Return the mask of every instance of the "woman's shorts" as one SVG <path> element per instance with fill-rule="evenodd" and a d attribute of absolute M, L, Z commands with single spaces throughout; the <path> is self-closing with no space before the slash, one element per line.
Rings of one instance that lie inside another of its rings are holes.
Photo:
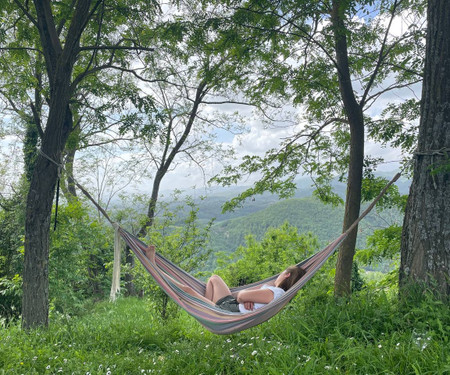
<path fill-rule="evenodd" d="M 231 295 L 227 295 L 216 302 L 216 306 L 222 309 L 232 312 L 240 312 L 239 308 L 239 304 L 236 299 L 236 298 Z"/>

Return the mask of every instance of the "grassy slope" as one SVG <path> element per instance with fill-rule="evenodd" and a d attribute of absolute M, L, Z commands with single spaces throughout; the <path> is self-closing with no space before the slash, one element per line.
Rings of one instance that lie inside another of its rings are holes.
<path fill-rule="evenodd" d="M 268 322 L 243 332 L 227 336 L 217 336 L 206 331 L 192 318 L 182 311 L 178 317 L 168 321 L 161 321 L 149 300 L 123 299 L 114 304 L 102 303 L 95 306 L 83 316 L 70 318 L 59 316 L 54 317 L 49 330 L 24 333 L 15 324 L 6 329 L 0 327 L 0 374 L 148 374 L 152 373 L 171 374 L 330 374 L 450 374 L 450 311 L 448 306 L 431 299 L 424 299 L 407 306 L 398 304 L 398 298 L 379 292 L 356 295 L 347 303 L 337 304 L 334 299 L 323 292 L 324 281 L 320 276 L 316 282 L 312 281 L 304 291 L 280 313 Z"/>

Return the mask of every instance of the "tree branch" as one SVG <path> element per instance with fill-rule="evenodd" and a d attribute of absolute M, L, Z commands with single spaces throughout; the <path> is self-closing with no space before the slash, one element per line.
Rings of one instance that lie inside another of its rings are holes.
<path fill-rule="evenodd" d="M 37 52 L 41 54 L 43 54 L 44 53 L 40 50 L 36 48 L 26 47 L 0 47 L 0 51 L 9 51 L 20 50 Z"/>
<path fill-rule="evenodd" d="M 387 40 L 389 33 L 391 27 L 395 16 L 395 12 L 397 8 L 402 1 L 403 0 L 399 0 L 394 3 L 392 7 L 391 13 L 391 17 L 389 21 L 388 27 L 386 28 L 385 33 L 378 56 L 377 63 L 368 83 L 366 88 L 360 101 L 359 105 L 362 109 L 364 107 L 368 94 L 374 82 L 380 68 L 384 59 L 388 55 L 384 53 L 386 46 Z"/>
<path fill-rule="evenodd" d="M 44 137 L 44 132 L 41 125 L 41 122 L 39 114 L 33 102 L 31 101 L 30 100 L 30 105 L 33 115 L 34 122 L 38 131 L 39 135 L 41 138 L 42 140 Z"/>
<path fill-rule="evenodd" d="M 99 50 L 126 50 L 145 51 L 152 52 L 156 49 L 151 47 L 133 46 L 135 47 L 129 46 L 108 46 L 105 45 L 101 46 L 88 46 L 80 47 L 80 51 Z"/>
<path fill-rule="evenodd" d="M 18 0 L 14 0 L 14 1 L 16 4 L 22 11 L 27 18 L 37 27 L 38 27 L 38 25 L 37 21 L 28 11 L 22 3 Z"/>

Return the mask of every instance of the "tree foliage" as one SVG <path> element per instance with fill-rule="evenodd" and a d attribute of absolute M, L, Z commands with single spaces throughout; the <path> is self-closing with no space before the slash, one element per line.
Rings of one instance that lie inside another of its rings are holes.
<path fill-rule="evenodd" d="M 232 30 L 223 26 L 225 36 L 234 31 L 234 38 L 239 38 L 239 52 L 255 59 L 258 72 L 246 81 L 247 90 L 254 96 L 262 97 L 271 93 L 282 95 L 299 108 L 296 128 L 292 132 L 292 136 L 281 142 L 279 148 L 268 150 L 264 156 L 250 155 L 245 157 L 240 165 L 227 167 L 221 175 L 212 180 L 227 185 L 235 183 L 249 173 L 262 176 L 253 186 L 228 204 L 224 209 L 232 209 L 253 195 L 268 191 L 279 194 L 282 198 L 292 195 L 296 188 L 295 177 L 304 173 L 314 176 L 320 198 L 329 203 L 339 203 L 330 188 L 331 179 L 337 175 L 345 182 L 349 161 L 350 132 L 339 89 L 332 25 L 330 21 L 331 2 L 272 2 L 248 1 L 243 2 L 231 2 L 230 18 L 235 22 Z M 416 87 L 421 81 L 424 47 L 423 38 L 424 32 L 423 1 L 352 1 L 345 4 L 344 23 L 348 46 L 348 55 L 351 78 L 354 83 L 355 98 L 363 112 L 368 137 L 382 145 L 401 147 L 405 153 L 411 152 L 415 145 L 419 100 L 405 92 L 405 87 Z M 365 169 L 372 170 L 384 160 L 365 155 Z M 373 111 L 374 103 L 388 101 L 382 113 Z M 390 101 L 392 93 L 406 99 Z M 401 24 L 402 30 L 398 30 L 397 24 Z M 262 43 L 266 48 L 258 49 Z"/>

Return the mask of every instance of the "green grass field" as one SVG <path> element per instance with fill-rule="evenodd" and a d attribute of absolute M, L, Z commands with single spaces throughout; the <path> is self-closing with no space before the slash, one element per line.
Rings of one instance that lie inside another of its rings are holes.
<path fill-rule="evenodd" d="M 450 312 L 448 306 L 427 296 L 408 304 L 400 303 L 396 295 L 390 296 L 381 291 L 360 293 L 347 302 L 337 302 L 332 296 L 307 289 L 270 321 L 241 333 L 225 336 L 211 334 L 183 311 L 170 320 L 162 320 L 149 300 L 143 299 L 123 298 L 114 303 L 91 304 L 82 316 L 72 317 L 53 314 L 49 329 L 23 332 L 17 322 L 1 329 L 0 358 L 1 374 L 227 374 L 431 374 L 450 374 Z"/>

